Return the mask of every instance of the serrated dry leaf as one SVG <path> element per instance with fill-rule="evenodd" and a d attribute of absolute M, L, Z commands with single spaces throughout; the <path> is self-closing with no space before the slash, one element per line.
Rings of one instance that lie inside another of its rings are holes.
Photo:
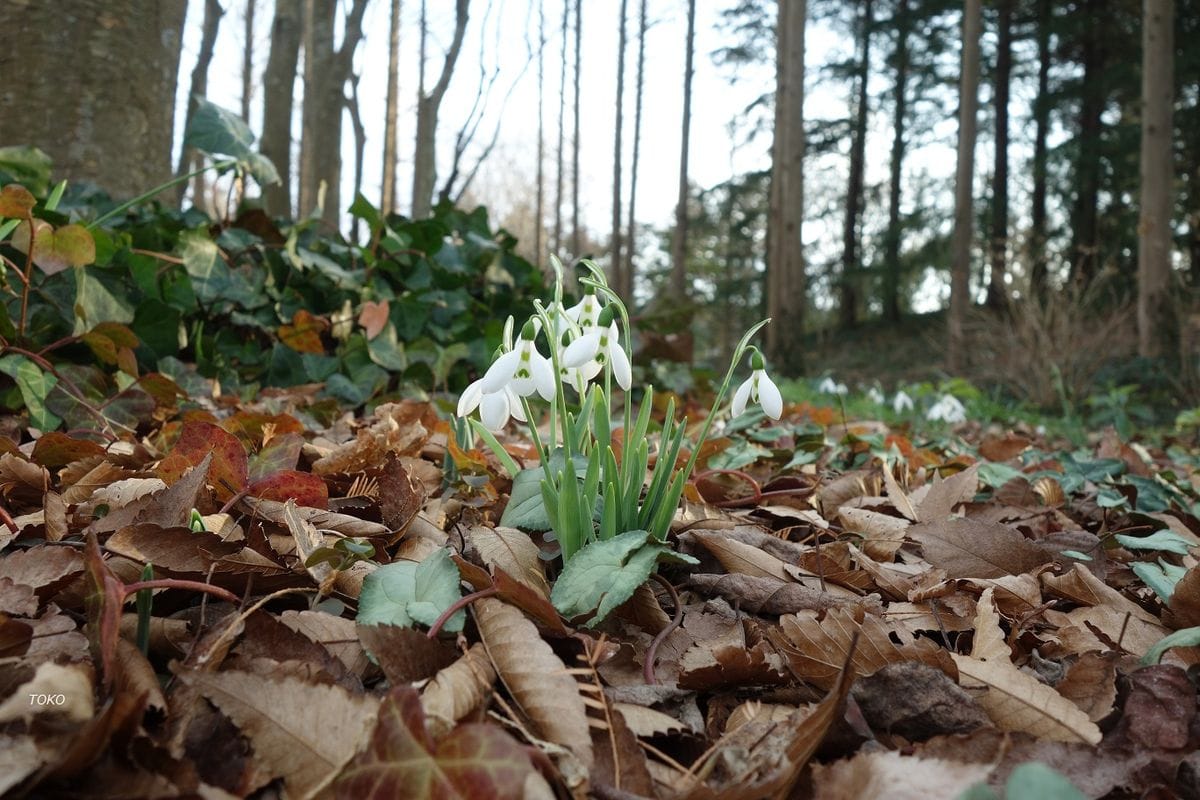
<path fill-rule="evenodd" d="M 1004 525 L 990 524 L 967 519 L 957 518 L 936 522 L 928 522 L 909 527 L 907 535 L 922 546 L 925 558 L 931 565 L 944 569 L 952 578 L 993 578 L 1033 571 L 1052 560 L 1044 551 L 1016 530 Z"/>
<path fill-rule="evenodd" d="M 421 703 L 434 736 L 448 732 L 456 723 L 481 706 L 491 694 L 497 675 L 482 643 L 476 643 L 455 662 L 442 669 L 426 684 L 421 694 Z"/>
<path fill-rule="evenodd" d="M 747 634 L 747 625 L 737 624 L 729 627 L 722 636 L 707 636 L 688 649 L 679 660 L 679 688 L 711 690 L 720 687 L 786 683 L 786 670 L 783 658 L 767 641 L 752 642 Z"/>
<path fill-rule="evenodd" d="M 122 508 L 143 497 L 164 490 L 167 484 L 158 478 L 127 478 L 93 488 L 89 497 L 88 510 L 102 504 L 112 509 Z M 120 469 L 105 462 L 83 478 L 87 480 L 95 472 L 105 467 L 112 470 Z"/>
<path fill-rule="evenodd" d="M 797 706 L 753 701 L 746 701 L 734 709 L 729 715 L 725 723 L 724 732 L 731 732 L 745 724 L 754 721 L 773 723 L 784 722 L 797 710 Z M 810 710 L 815 703 L 806 707 Z"/>
<path fill-rule="evenodd" d="M 323 645 L 329 653 L 340 660 L 350 673 L 362 677 L 369 668 L 370 662 L 363 648 L 357 640 L 355 621 L 320 611 L 306 610 L 302 611 L 288 610 L 279 615 L 279 619 L 283 624 L 305 636 L 313 642 Z"/>
<path fill-rule="evenodd" d="M 884 483 L 887 496 L 897 510 L 909 520 L 914 522 L 921 521 L 909 497 L 900 486 L 892 472 L 892 468 L 888 464 L 884 463 L 881 468 Z M 901 461 L 897 466 L 905 463 Z"/>
<path fill-rule="evenodd" d="M 543 738 L 567 748 L 586 766 L 593 764 L 594 756 L 585 705 L 577 683 L 566 670 L 566 666 L 541 638 L 535 626 L 517 609 L 491 597 L 478 600 L 472 606 L 478 627 L 489 657 L 509 692 Z"/>
<path fill-rule="evenodd" d="M 109 551 L 143 563 L 151 563 L 157 568 L 176 573 L 195 573 L 204 574 L 214 562 L 240 552 L 244 546 L 240 543 L 225 542 L 213 533 L 193 531 L 184 527 L 163 528 L 154 524 L 138 524 L 122 528 L 109 537 L 105 546 Z"/>
<path fill-rule="evenodd" d="M 917 508 L 917 512 L 921 521 L 925 523 L 939 522 L 950 516 L 956 506 L 973 498 L 978 484 L 977 473 L 980 465 L 976 464 L 951 476 L 931 484 Z"/>
<path fill-rule="evenodd" d="M 549 598 L 550 587 L 545 577 L 539 548 L 528 534 L 514 528 L 479 526 L 473 526 L 464 534 L 489 570 L 501 569 L 511 578 L 535 591 L 545 599 Z"/>
<path fill-rule="evenodd" d="M 674 717 L 660 711 L 633 703 L 613 702 L 612 707 L 620 712 L 624 718 L 627 726 L 637 737 L 650 737 L 691 731 L 690 727 Z"/>
<path fill-rule="evenodd" d="M 994 604 L 994 591 L 990 587 L 983 592 L 978 601 L 977 612 L 974 622 L 975 633 L 972 645 L 971 657 L 981 660 L 999 660 L 1010 664 L 1012 654 L 1000 626 L 1000 618 Z"/>
<path fill-rule="evenodd" d="M 284 504 L 282 513 L 284 521 L 295 543 L 295 549 L 300 562 L 316 583 L 324 591 L 334 572 L 332 565 L 324 561 L 311 566 L 307 563 L 312 554 L 324 546 L 324 538 L 311 523 L 300 514 L 293 500 L 289 499 Z"/>
<path fill-rule="evenodd" d="M 329 530 L 351 538 L 388 537 L 390 531 L 386 526 L 356 517 L 309 507 L 295 506 L 296 515 L 319 530 Z M 284 509 L 285 503 L 248 497 L 244 497 L 240 502 L 246 505 L 254 515 L 285 526 Z"/>
<path fill-rule="evenodd" d="M 905 531 L 909 529 L 910 523 L 906 520 L 866 509 L 843 506 L 838 512 L 846 531 L 860 535 L 863 539 L 861 547 L 864 552 L 873 559 L 885 562 L 892 561 L 905 540 Z"/>
<path fill-rule="evenodd" d="M 773 578 L 788 583 L 791 579 L 785 568 L 785 563 L 779 559 L 754 546 L 723 536 L 720 532 L 694 531 L 692 536 L 699 542 L 718 560 L 727 572 L 761 578 Z"/>
<path fill-rule="evenodd" d="M 856 676 L 869 676 L 888 664 L 909 661 L 920 661 L 953 675 L 953 667 L 945 651 L 926 639 L 914 639 L 902 645 L 895 644 L 890 637 L 895 630 L 877 617 L 847 607 L 828 610 L 823 619 L 818 620 L 815 615 L 789 615 L 781 618 L 779 632 L 771 638 L 787 658 L 792 672 L 798 678 L 827 690 L 836 683 L 844 668 Z M 851 648 L 857 640 L 853 655 L 847 663 Z"/>
<path fill-rule="evenodd" d="M 32 587 L 43 600 L 52 596 L 82 573 L 84 569 L 83 559 L 78 551 L 68 547 L 44 545 L 24 550 L 19 550 L 0 557 L 0 579 L 7 578 L 15 583 Z"/>
<path fill-rule="evenodd" d="M 1098 744 L 1102 738 L 1100 730 L 1075 704 L 1032 676 L 1021 671 L 1008 662 L 984 661 L 952 653 L 959 670 L 961 684 L 969 690 L 985 689 L 977 699 L 997 727 L 1055 741 Z"/>
<path fill-rule="evenodd" d="M 187 526 L 192 508 L 196 507 L 198 494 L 204 486 L 213 457 L 211 452 L 205 456 L 181 478 L 170 486 L 154 493 L 140 496 L 123 506 L 112 510 L 105 516 L 96 520 L 87 528 L 87 532 L 98 534 L 111 532 L 135 523 L 153 523 L 164 527 Z"/>
<path fill-rule="evenodd" d="M 336 685 L 312 685 L 290 677 L 277 679 L 235 671 L 212 673 L 196 670 L 180 670 L 177 675 L 185 684 L 194 688 L 234 722 L 251 743 L 257 761 L 269 769 L 272 775 L 283 777 L 287 795 L 293 797 L 310 796 L 328 784 L 356 754 L 373 726 L 378 708 L 378 699 L 367 696 L 355 696 Z"/>
<path fill-rule="evenodd" d="M 357 636 L 364 649 L 372 655 L 392 686 L 428 679 L 455 661 L 458 654 L 450 644 L 434 639 L 429 639 L 424 633 L 411 628 L 388 624 L 358 624 Z"/>
<path fill-rule="evenodd" d="M 932 798 L 952 798 L 961 796 L 972 786 L 986 781 L 993 768 L 991 764 L 955 762 L 941 759 L 907 756 L 894 751 L 869 751 L 827 765 L 815 764 L 813 768 L 813 800 L 851 800 L 855 798 L 887 798 L 891 800 L 928 800 Z"/>

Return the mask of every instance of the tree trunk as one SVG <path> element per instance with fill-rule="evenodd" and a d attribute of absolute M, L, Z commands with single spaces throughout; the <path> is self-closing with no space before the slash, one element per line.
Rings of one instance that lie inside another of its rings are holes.
<path fill-rule="evenodd" d="M 365 127 L 361 119 L 358 89 L 359 76 L 352 74 L 350 80 L 351 92 L 350 97 L 346 99 L 346 108 L 350 116 L 355 148 L 355 153 L 353 183 L 353 198 L 357 198 L 361 193 L 364 169 L 366 134 Z M 351 241 L 357 242 L 359 231 L 359 219 L 356 215 L 352 220 Z"/>
<path fill-rule="evenodd" d="M 61 3 L 0 1 L 0 47 L 5 89 L 0 92 L 0 144 L 35 144 L 53 158 L 56 176 L 74 181 L 93 181 L 116 198 L 132 197 L 170 179 L 172 172 L 172 142 L 176 85 L 186 0 L 74 0 L 67 10 Z"/>
<path fill-rule="evenodd" d="M 1005 280 L 1008 255 L 1008 112 L 1012 55 L 1012 20 L 1014 0 L 998 0 L 998 25 L 997 58 L 994 79 L 995 131 L 995 143 L 993 177 L 993 195 L 990 246 L 990 277 L 987 299 L 989 307 L 998 308 L 1006 304 L 1008 294 Z"/>
<path fill-rule="evenodd" d="M 206 0 L 205 4 L 200 47 L 196 63 L 191 74 L 188 96 L 187 120 L 190 120 L 197 107 L 197 100 L 206 98 L 208 74 L 219 29 L 224 10 L 218 0 Z M 192 148 L 182 148 L 176 174 L 181 176 L 198 168 L 202 158 Z M 192 203 L 196 208 L 205 209 L 205 181 L 203 175 L 196 175 L 191 182 L 193 192 Z M 176 187 L 177 203 L 182 203 L 187 187 L 186 183 Z"/>
<path fill-rule="evenodd" d="M 402 0 L 391 0 L 390 5 L 388 72 L 387 76 L 381 200 L 381 211 L 385 216 L 396 209 L 396 171 L 398 155 L 399 58 L 402 4 Z"/>
<path fill-rule="evenodd" d="M 545 202 L 545 127 L 544 123 L 545 89 L 544 73 L 546 40 L 545 27 L 545 0 L 538 0 L 538 37 L 537 70 L 537 123 L 536 170 L 536 191 L 534 229 L 535 242 L 534 249 L 535 255 L 533 261 L 540 270 L 543 266 Z"/>
<path fill-rule="evenodd" d="M 622 148 L 625 54 L 627 39 L 627 0 L 621 0 L 618 24 L 618 43 L 615 108 L 616 114 L 614 140 L 613 173 L 612 219 L 610 243 L 610 280 L 615 290 L 628 305 L 632 303 L 632 297 L 625 292 L 625 280 L 622 256 L 621 206 L 622 202 Z"/>
<path fill-rule="evenodd" d="M 280 184 L 263 187 L 264 208 L 273 215 L 291 216 L 294 212 L 292 205 L 292 140 L 291 133 L 294 104 L 293 92 L 297 71 L 301 34 L 302 0 L 275 0 L 275 6 L 269 55 L 263 78 L 264 94 L 261 151 L 275 164 L 281 179 Z"/>
<path fill-rule="evenodd" d="M 959 374 L 965 366 L 965 320 L 970 303 L 969 288 L 970 259 L 973 234 L 973 185 L 980 56 L 981 11 L 980 0 L 965 0 L 963 19 L 959 122 L 955 192 L 955 219 L 951 253 L 951 291 L 948 324 L 948 340 L 947 363 L 952 374 Z"/>
<path fill-rule="evenodd" d="M 352 72 L 354 51 L 362 37 L 362 21 L 368 0 L 355 0 L 346 15 L 341 47 L 334 49 L 334 35 L 338 0 L 306 0 L 305 84 L 301 160 L 300 199 L 301 213 L 307 213 L 320 204 L 322 221 L 331 229 L 338 230 L 341 211 L 341 160 L 342 116 L 346 101 L 345 85 Z"/>
<path fill-rule="evenodd" d="M 774 135 L 772 146 L 772 167 L 768 217 L 767 296 L 768 315 L 775 321 L 767 327 L 766 348 L 775 369 L 783 374 L 798 375 L 802 370 L 805 298 L 805 271 L 802 234 L 803 210 L 803 170 L 805 139 L 803 107 L 804 99 L 806 0 L 779 3 L 777 25 L 777 62 Z"/>
<path fill-rule="evenodd" d="M 695 14 L 696 0 L 689 0 L 687 22 L 682 126 L 681 131 L 680 166 L 675 228 L 672 240 L 671 285 L 676 298 L 683 299 L 687 293 L 687 266 L 686 262 L 688 227 L 688 201 L 689 189 L 688 171 L 690 139 L 692 84 L 694 69 Z"/>
<path fill-rule="evenodd" d="M 860 224 L 863 208 L 865 173 L 865 151 L 869 109 L 868 83 L 870 75 L 870 46 L 874 23 L 873 0 L 864 0 L 859 37 L 862 49 L 857 71 L 857 94 L 855 102 L 855 118 L 851 145 L 847 197 L 843 225 L 843 250 L 840 283 L 839 323 L 844 330 L 857 325 L 858 288 L 857 284 L 861 258 L 860 247 Z"/>
<path fill-rule="evenodd" d="M 633 297 L 633 288 L 636 274 L 634 260 L 636 244 L 636 199 L 638 178 L 644 87 L 645 53 L 645 42 L 647 27 L 647 0 L 641 0 L 639 12 L 639 33 L 635 88 L 635 111 L 633 137 L 633 147 L 630 172 L 630 193 L 627 226 L 627 243 L 624 274 L 627 284 L 626 288 L 629 297 Z"/>
<path fill-rule="evenodd" d="M 564 0 L 561 31 L 562 43 L 560 68 L 558 121 L 556 159 L 555 210 L 554 220 L 553 247 L 554 254 L 561 258 L 563 243 L 563 219 L 565 164 L 564 154 L 565 130 L 566 72 L 570 4 L 570 0 Z"/>
<path fill-rule="evenodd" d="M 580 183 L 581 99 L 580 89 L 581 81 L 581 65 L 582 45 L 581 41 L 582 19 L 582 0 L 575 0 L 574 32 L 573 112 L 572 169 L 572 238 L 571 253 L 574 258 L 582 257 L 582 231 L 580 225 L 580 203 L 579 199 Z"/>
<path fill-rule="evenodd" d="M 1167 295 L 1171 271 L 1173 158 L 1174 18 L 1174 0 L 1143 0 L 1143 28 L 1142 117 L 1140 162 L 1141 184 L 1141 210 L 1138 229 L 1138 301 L 1137 312 L 1140 356 L 1147 358 L 1161 357 L 1165 352 L 1172 322 Z"/>
<path fill-rule="evenodd" d="M 461 49 L 468 20 L 469 0 L 456 0 L 456 19 L 453 40 L 446 54 L 441 73 L 437 82 L 429 93 L 420 92 L 417 105 L 417 126 L 414 159 L 414 169 L 412 203 L 412 219 L 421 219 L 430 216 L 432 196 L 436 181 L 436 141 L 438 118 L 441 103 L 449 85 Z M 422 37 L 426 36 L 423 21 L 422 26 Z"/>
<path fill-rule="evenodd" d="M 1104 0 L 1085 0 L 1079 16 L 1083 31 L 1082 54 L 1083 69 L 1081 102 L 1077 136 L 1078 152 L 1076 167 L 1076 197 L 1073 213 L 1072 277 L 1089 284 L 1099 268 L 1098 212 L 1101 171 L 1101 141 L 1103 130 L 1102 114 L 1106 98 L 1104 71 L 1107 67 L 1100 27 L 1109 23 L 1103 18 Z"/>
<path fill-rule="evenodd" d="M 900 214 L 902 187 L 902 171 L 905 152 L 905 135 L 907 104 L 907 85 L 909 69 L 909 33 L 911 24 L 908 0 L 897 0 L 894 22 L 896 41 L 893 62 L 895 76 L 893 90 L 893 136 L 890 161 L 888 224 L 884 245 L 883 304 L 883 317 L 888 322 L 898 322 L 900 318 L 899 290 L 901 269 L 900 256 L 902 229 Z"/>
<path fill-rule="evenodd" d="M 243 59 L 242 66 L 241 117 L 249 123 L 254 81 L 253 77 L 256 13 L 257 0 L 246 0 L 243 19 L 244 25 Z"/>
<path fill-rule="evenodd" d="M 1035 298 L 1044 299 L 1047 291 L 1048 274 L 1046 249 L 1047 243 L 1047 141 L 1051 103 L 1049 92 L 1049 72 L 1051 60 L 1050 39 L 1050 27 L 1052 19 L 1052 0 L 1037 0 L 1037 12 L 1038 88 L 1033 107 L 1035 131 L 1032 165 L 1033 181 L 1030 218 L 1030 253 L 1032 290 Z"/>

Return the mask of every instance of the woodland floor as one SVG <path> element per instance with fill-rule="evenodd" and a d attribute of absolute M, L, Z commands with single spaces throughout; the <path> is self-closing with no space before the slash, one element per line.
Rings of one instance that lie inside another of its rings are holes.
<path fill-rule="evenodd" d="M 312 394 L 291 391 L 242 407 L 210 402 L 182 413 L 167 396 L 142 440 L 108 446 L 55 432 L 0 454 L 0 489 L 7 518 L 0 532 L 0 794 L 17 797 L 288 797 L 929 798 L 980 797 L 1200 797 L 1200 721 L 1195 680 L 1200 659 L 1199 477 L 1194 445 L 1149 445 L 1100 431 L 1085 449 L 1069 449 L 1026 432 L 986 431 L 968 422 L 949 435 L 925 438 L 869 421 L 842 425 L 829 408 L 789 407 L 780 423 L 748 427 L 710 445 L 708 458 L 749 439 L 758 458 L 734 470 L 702 473 L 690 487 L 670 536 L 699 566 L 667 566 L 595 630 L 560 618 L 548 601 L 555 562 L 539 557 L 543 537 L 496 525 L 512 484 L 491 454 L 454 447 L 444 415 L 418 401 L 383 406 L 367 419 L 330 415 Z M 492 590 L 472 603 L 460 633 L 429 639 L 425 628 L 356 624 L 357 599 L 371 564 L 339 562 L 345 536 L 370 541 L 376 562 L 421 561 L 448 547 L 467 591 Z M 146 655 L 136 643 L 138 582 L 149 562 L 156 578 L 212 584 L 208 594 L 180 582 L 154 587 Z M 514 438 L 506 449 L 532 464 L 532 447 Z M 1178 647 L 1157 646 L 1176 630 Z"/>

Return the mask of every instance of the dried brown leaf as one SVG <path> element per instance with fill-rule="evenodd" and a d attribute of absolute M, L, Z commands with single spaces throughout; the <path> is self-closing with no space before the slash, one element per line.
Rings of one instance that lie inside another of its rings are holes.
<path fill-rule="evenodd" d="M 495 598 L 484 598 L 472 604 L 476 621 L 488 655 L 509 692 L 543 738 L 567 748 L 586 766 L 591 766 L 594 758 L 585 705 L 577 683 L 566 670 L 565 666 L 538 634 L 537 628 L 517 609 Z"/>
<path fill-rule="evenodd" d="M 329 530 L 352 538 L 388 537 L 390 530 L 384 525 L 352 516 L 308 507 L 296 506 L 296 515 L 319 530 Z M 281 525 L 285 525 L 284 510 L 285 503 L 276 501 L 245 497 L 241 501 L 253 515 Z"/>
<path fill-rule="evenodd" d="M 612 707 L 620 712 L 630 730 L 639 737 L 650 737 L 691 731 L 690 727 L 674 717 L 661 711 L 631 703 L 613 702 Z"/>
<path fill-rule="evenodd" d="M 927 800 L 931 798 L 949 798 L 962 796 L 971 786 L 986 781 L 993 768 L 990 764 L 966 763 L 937 759 L 928 759 L 904 755 L 897 751 L 858 752 L 854 757 L 827 765 L 817 764 L 813 766 L 813 797 L 817 800 L 848 800 L 852 798 L 886 797 L 890 800 Z"/>
<path fill-rule="evenodd" d="M 1099 722 L 1112 712 L 1117 695 L 1116 683 L 1118 654 L 1113 652 L 1102 652 L 1092 651 L 1083 654 L 1068 668 L 1064 677 L 1055 687 L 1060 694 L 1074 702 L 1094 722 Z"/>
<path fill-rule="evenodd" d="M 751 642 L 747 634 L 746 625 L 732 625 L 721 637 L 705 637 L 686 651 L 680 659 L 678 685 L 683 689 L 711 690 L 719 687 L 785 683 L 787 679 L 784 658 L 766 641 Z"/>
<path fill-rule="evenodd" d="M 911 521 L 918 522 L 919 518 L 911 500 L 907 494 L 900 486 L 894 475 L 890 466 L 885 463 L 881 467 L 886 493 L 888 498 L 899 512 Z"/>
<path fill-rule="evenodd" d="M 457 656 L 456 650 L 447 643 L 434 639 L 429 639 L 422 631 L 390 624 L 365 625 L 359 624 L 357 628 L 357 635 L 362 647 L 372 655 L 392 685 L 398 685 L 427 679 L 454 662 Z"/>
<path fill-rule="evenodd" d="M 320 611 L 305 610 L 301 611 L 287 610 L 279 616 L 281 622 L 315 642 L 324 646 L 330 654 L 339 659 L 350 673 L 357 675 L 361 678 L 369 668 L 370 662 L 362 646 L 357 640 L 356 626 L 355 621 Z"/>
<path fill-rule="evenodd" d="M 96 520 L 88 527 L 87 532 L 97 534 L 111 532 L 135 523 L 153 523 L 164 527 L 187 526 L 192 508 L 197 505 L 197 498 L 206 481 L 213 458 L 212 453 L 208 453 L 181 478 L 167 488 L 147 495 L 141 495 L 124 506 L 109 511 L 107 515 Z"/>
<path fill-rule="evenodd" d="M 32 587 L 43 600 L 52 596 L 82 573 L 84 568 L 83 561 L 78 551 L 68 547 L 43 545 L 23 550 L 19 550 L 0 557 L 0 579 L 7 578 L 15 583 Z"/>
<path fill-rule="evenodd" d="M 976 464 L 951 476 L 931 484 L 916 510 L 922 523 L 934 523 L 947 519 L 956 506 L 973 498 L 978 484 L 977 473 L 980 465 Z"/>
<path fill-rule="evenodd" d="M 293 678 L 276 679 L 235 671 L 213 673 L 197 670 L 180 670 L 177 675 L 185 684 L 196 689 L 234 722 L 252 744 L 257 761 L 275 776 L 282 776 L 289 794 L 299 797 L 314 794 L 329 783 L 354 756 L 372 728 L 378 708 L 378 700 L 365 696 L 356 696 L 335 685 L 311 685 Z"/>
<path fill-rule="evenodd" d="M 106 547 L 109 551 L 143 563 L 151 563 L 157 568 L 176 573 L 206 573 L 212 564 L 223 558 L 240 552 L 244 546 L 239 542 L 231 543 L 222 541 L 216 534 L 194 531 L 185 527 L 163 528 L 153 523 L 145 523 L 125 527 L 114 533 L 106 542 Z"/>
<path fill-rule="evenodd" d="M 852 693 L 866 721 L 875 731 L 902 736 L 911 741 L 922 741 L 941 734 L 966 733 L 990 722 L 988 717 L 970 695 L 942 671 L 917 661 L 904 661 L 886 665 L 870 676 L 861 677 L 853 684 Z"/>
<path fill-rule="evenodd" d="M 431 732 L 436 736 L 448 732 L 458 722 L 482 706 L 490 696 L 496 679 L 496 672 L 482 643 L 476 643 L 456 661 L 442 669 L 430 680 L 421 693 L 421 704 L 424 709 Z"/>
<path fill-rule="evenodd" d="M 785 568 L 785 563 L 779 559 L 752 545 L 724 536 L 720 532 L 696 531 L 692 534 L 721 564 L 729 573 L 746 575 L 758 578 L 772 578 L 787 582 L 791 580 Z"/>
<path fill-rule="evenodd" d="M 688 586 L 705 593 L 715 593 L 738 605 L 744 610 L 754 613 L 779 615 L 809 609 L 821 610 L 848 604 L 848 600 L 797 583 L 766 577 L 755 577 L 743 574 L 715 575 L 700 574 L 688 576 Z"/>
<path fill-rule="evenodd" d="M 838 512 L 846 531 L 860 535 L 863 539 L 862 550 L 873 559 L 886 562 L 892 561 L 905 540 L 905 533 L 910 527 L 910 521 L 871 510 L 844 506 Z"/>
<path fill-rule="evenodd" d="M 500 569 L 513 579 L 532 589 L 548 600 L 550 588 L 544 573 L 539 548 L 527 534 L 514 528 L 481 526 L 474 526 L 466 531 L 466 537 L 479 554 L 480 559 L 492 571 Z"/>
<path fill-rule="evenodd" d="M 983 592 L 978 601 L 977 612 L 974 623 L 975 633 L 972 645 L 971 657 L 982 660 L 999 660 L 1009 664 L 1012 654 L 1000 625 L 1000 617 L 995 607 L 993 589 L 989 587 Z"/>
<path fill-rule="evenodd" d="M 969 519 L 955 518 L 937 522 L 927 522 L 908 528 L 908 536 L 922 545 L 925 558 L 932 565 L 946 570 L 952 578 L 993 578 L 1033 571 L 1052 559 L 1035 544 L 1024 537 L 1019 531 L 1004 525 L 983 523 Z"/>

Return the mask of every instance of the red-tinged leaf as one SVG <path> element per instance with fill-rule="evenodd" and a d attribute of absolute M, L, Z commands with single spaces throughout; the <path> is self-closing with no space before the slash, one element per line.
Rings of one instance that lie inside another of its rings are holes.
<path fill-rule="evenodd" d="M 406 470 L 394 453 L 389 453 L 382 472 L 378 477 L 380 492 L 380 501 L 382 521 L 394 532 L 403 532 L 420 510 L 426 498 L 424 486 Z"/>
<path fill-rule="evenodd" d="M 89 331 L 81 336 L 81 341 L 89 347 L 97 358 L 104 364 L 113 365 L 118 363 L 120 350 L 136 348 L 139 343 L 138 337 L 124 324 L 108 321 L 97 324 Z"/>
<path fill-rule="evenodd" d="M 60 272 L 70 267 L 80 267 L 92 263 L 95 258 L 95 244 L 91 234 L 86 228 L 77 224 L 66 225 L 56 230 L 47 222 L 34 219 L 33 252 L 34 263 L 48 275 Z M 27 254 L 30 247 L 30 231 L 28 222 L 23 222 L 14 232 L 11 240 L 14 247 Z"/>
<path fill-rule="evenodd" d="M 240 410 L 219 423 L 227 431 L 237 436 L 251 447 L 258 447 L 265 441 L 276 436 L 292 433 L 302 434 L 305 428 L 297 419 L 287 414 L 267 414 L 255 411 Z"/>
<path fill-rule="evenodd" d="M 358 322 L 364 329 L 368 340 L 375 338 L 386 326 L 389 318 L 389 301 L 385 299 L 379 302 L 365 301 L 358 317 Z"/>
<path fill-rule="evenodd" d="M 128 347 L 119 347 L 117 354 L 117 366 L 120 371 L 133 378 L 137 378 L 139 373 L 137 361 L 134 351 Z"/>
<path fill-rule="evenodd" d="M 27 217 L 36 204 L 36 200 L 30 191 L 20 184 L 7 184 L 0 192 L 0 217 L 19 218 Z"/>
<path fill-rule="evenodd" d="M 304 442 L 303 437 L 297 433 L 288 433 L 273 436 L 263 448 L 249 458 L 248 477 L 252 483 L 259 481 L 277 473 L 296 468 Z"/>
<path fill-rule="evenodd" d="M 207 478 L 219 498 L 228 499 L 248 485 L 248 463 L 245 449 L 238 439 L 218 426 L 204 422 L 187 422 L 169 455 L 158 464 L 157 473 L 167 484 L 174 484 L 192 466 L 199 464 L 208 453 L 213 455 Z"/>
<path fill-rule="evenodd" d="M 299 506 L 321 509 L 327 509 L 329 496 L 326 484 L 319 476 L 292 470 L 285 470 L 256 481 L 247 490 L 248 496 L 283 502 L 291 498 Z"/>
<path fill-rule="evenodd" d="M 380 707 L 378 720 L 367 751 L 343 771 L 335 786 L 336 797 L 364 800 L 404 797 L 416 800 L 448 800 L 462 798 L 522 798 L 526 777 L 533 769 L 527 751 L 497 725 L 463 724 L 435 744 L 426 729 L 425 716 L 418 693 L 408 686 L 394 688 Z"/>
<path fill-rule="evenodd" d="M 91 440 L 75 438 L 60 432 L 52 432 L 43 435 L 36 443 L 31 455 L 31 461 L 51 470 L 56 470 L 70 463 L 85 458 L 104 455 L 105 451 L 101 445 Z"/>
<path fill-rule="evenodd" d="M 278 332 L 279 339 L 288 347 L 302 353 L 322 354 L 326 351 L 321 339 L 321 333 L 329 327 L 329 322 L 304 309 L 299 309 L 294 313 L 291 325 L 286 324 L 279 327 Z"/>
<path fill-rule="evenodd" d="M 142 375 L 135 384 L 152 397 L 160 408 L 172 408 L 177 404 L 177 400 L 188 395 L 170 378 L 158 372 L 153 372 Z"/>
<path fill-rule="evenodd" d="M 89 534 L 84 551 L 84 557 L 87 588 L 87 632 L 93 655 L 98 660 L 105 687 L 111 682 L 125 592 L 124 583 L 110 570 L 101 553 L 98 540 L 95 534 Z"/>

